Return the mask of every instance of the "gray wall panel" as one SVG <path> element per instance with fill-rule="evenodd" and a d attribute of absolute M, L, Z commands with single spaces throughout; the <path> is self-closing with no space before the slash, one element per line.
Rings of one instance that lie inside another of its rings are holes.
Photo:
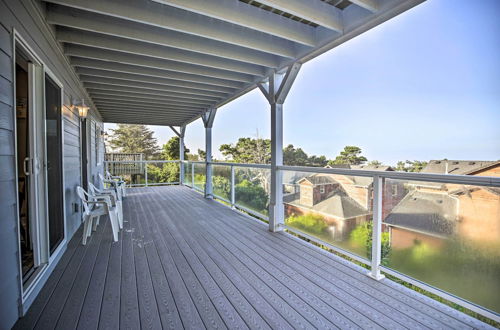
<path fill-rule="evenodd" d="M 65 185 L 64 189 L 66 220 L 66 232 L 69 240 L 81 224 L 80 202 L 76 193 L 76 186 L 81 184 L 80 139 L 80 121 L 77 112 L 69 108 L 72 99 L 79 100 L 87 97 L 83 86 L 55 40 L 53 32 L 43 19 L 34 1 L 0 0 L 0 70 L 0 199 L 0 206 L 8 208 L 9 212 L 2 213 L 0 220 L 0 230 L 1 234 L 0 247 L 0 298 L 0 329 L 9 328 L 13 325 L 19 316 L 19 304 L 21 297 L 18 251 L 16 189 L 14 149 L 14 128 L 12 78 L 12 59 L 13 53 L 11 32 L 14 28 L 44 64 L 57 78 L 63 84 L 64 98 L 63 116 L 64 140 L 64 163 Z M 100 115 L 92 111 L 90 115 L 97 124 L 102 126 Z M 96 176 L 95 171 L 102 170 L 102 166 L 91 166 L 90 176 Z M 91 145 L 90 154 L 94 153 Z M 38 293 L 39 287 L 33 291 Z"/>

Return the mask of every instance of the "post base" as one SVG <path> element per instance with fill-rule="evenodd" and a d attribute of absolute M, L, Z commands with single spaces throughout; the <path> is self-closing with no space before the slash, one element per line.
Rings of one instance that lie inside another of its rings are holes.
<path fill-rule="evenodd" d="M 371 277 L 371 278 L 376 280 L 379 281 L 385 278 L 385 275 L 378 273 L 379 274 L 375 274 L 370 271 L 371 272 L 366 273 L 367 276 Z"/>

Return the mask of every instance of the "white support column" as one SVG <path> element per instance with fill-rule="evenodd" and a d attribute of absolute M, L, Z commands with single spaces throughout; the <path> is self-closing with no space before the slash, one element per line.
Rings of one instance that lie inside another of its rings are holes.
<path fill-rule="evenodd" d="M 259 83 L 258 86 L 270 104 L 271 116 L 271 184 L 269 214 L 269 230 L 274 232 L 283 230 L 284 218 L 283 191 L 283 185 L 282 172 L 277 168 L 283 165 L 283 104 L 290 89 L 300 69 L 301 64 L 296 63 L 287 68 L 286 72 L 273 74 L 267 83 Z"/>
<path fill-rule="evenodd" d="M 206 173 L 205 194 L 205 198 L 213 198 L 212 181 L 212 131 L 213 123 L 217 109 L 215 108 L 211 108 L 202 115 L 202 119 L 205 127 L 205 143 L 206 161 L 205 159 L 206 165 Z"/>
<path fill-rule="evenodd" d="M 186 128 L 186 126 L 180 126 L 180 130 L 178 132 L 173 126 L 169 126 L 174 133 L 179 137 L 179 164 L 180 168 L 179 175 L 179 181 L 180 185 L 184 185 L 184 176 L 185 174 L 183 160 L 184 162 L 184 156 L 185 150 L 184 139 Z"/>
<path fill-rule="evenodd" d="M 381 255 L 382 241 L 381 243 L 382 227 L 382 209 L 383 193 L 384 179 L 378 176 L 374 176 L 373 181 L 373 192 L 374 196 L 373 205 L 372 236 L 372 250 L 371 271 L 367 273 L 367 275 L 377 280 L 380 280 L 386 277 L 380 273 Z"/>

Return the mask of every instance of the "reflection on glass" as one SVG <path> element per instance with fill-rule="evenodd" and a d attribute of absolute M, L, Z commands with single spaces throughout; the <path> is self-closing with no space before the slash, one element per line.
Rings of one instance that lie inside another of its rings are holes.
<path fill-rule="evenodd" d="M 191 165 L 192 167 L 191 163 L 183 163 L 182 165 L 184 168 L 184 176 L 183 181 L 185 185 L 192 187 L 192 174 L 191 169 L 192 171 Z"/>
<path fill-rule="evenodd" d="M 205 163 L 195 163 L 194 166 L 194 187 L 199 188 L 197 189 L 203 190 L 205 189 L 206 175 L 206 167 Z"/>
<path fill-rule="evenodd" d="M 485 187 L 427 182 L 392 180 L 387 179 L 385 184 L 384 195 L 384 224 L 383 229 L 390 237 L 390 253 L 386 263 L 390 268 L 494 311 L 500 312 L 500 228 L 500 189 Z"/>
<path fill-rule="evenodd" d="M 371 247 L 373 192 L 373 178 L 366 177 L 326 174 L 319 174 L 284 171 L 283 176 L 284 187 L 285 223 L 289 226 L 316 237 L 328 243 L 364 258 L 370 259 Z"/>
<path fill-rule="evenodd" d="M 270 169 L 253 168 L 243 167 L 235 167 L 235 203 L 239 206 L 259 213 L 266 216 L 268 216 L 270 184 Z"/>
<path fill-rule="evenodd" d="M 213 194 L 217 197 L 227 200 L 230 200 L 231 196 L 231 170 L 230 166 L 224 165 L 212 165 L 212 176 Z"/>

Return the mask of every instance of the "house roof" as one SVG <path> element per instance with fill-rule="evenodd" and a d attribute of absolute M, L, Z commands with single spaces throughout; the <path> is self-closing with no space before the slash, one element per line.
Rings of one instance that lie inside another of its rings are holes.
<path fill-rule="evenodd" d="M 326 215 L 345 220 L 345 219 L 349 219 L 354 217 L 366 215 L 369 213 L 367 209 L 362 206 L 352 198 L 345 193 L 340 191 L 335 191 L 330 197 L 312 206 L 305 206 L 301 204 L 299 199 L 294 200 L 290 204 L 297 206 L 301 208 L 306 209 Z"/>
<path fill-rule="evenodd" d="M 295 69 L 294 64 L 300 65 L 419 4 L 424 0 L 346 0 L 340 1 L 322 0 L 281 0 L 107 0 L 41 0 L 40 13 L 52 27 L 54 34 L 87 91 L 87 103 L 98 110 L 105 122 L 183 126 L 199 118 L 209 109 L 220 107 L 257 87 L 258 83 L 266 83 L 276 72 L 289 74 Z"/>
<path fill-rule="evenodd" d="M 432 235 L 443 236 L 451 235 L 454 231 L 457 218 L 457 201 L 447 194 L 426 192 L 415 190 L 406 195 L 404 199 L 394 208 L 384 221 L 387 224 L 415 231 L 424 232 Z"/>
<path fill-rule="evenodd" d="M 487 168 L 493 165 L 498 164 L 500 165 L 500 161 L 490 161 L 468 160 L 432 160 L 420 171 L 423 173 L 452 174 L 461 175 L 466 175 L 471 174 L 485 168 Z"/>
<path fill-rule="evenodd" d="M 314 185 L 331 184 L 337 183 L 337 182 L 331 175 L 325 174 L 313 174 L 315 175 L 308 176 L 301 179 L 297 182 L 300 184 L 306 181 Z"/>

